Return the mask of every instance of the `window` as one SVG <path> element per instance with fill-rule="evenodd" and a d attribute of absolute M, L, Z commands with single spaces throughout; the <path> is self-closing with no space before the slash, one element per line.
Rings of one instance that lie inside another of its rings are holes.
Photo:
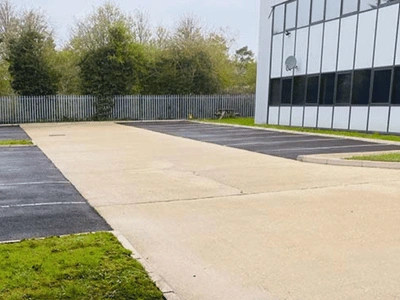
<path fill-rule="evenodd" d="M 310 19 L 310 1 L 312 0 L 298 0 L 298 14 L 297 27 L 301 27 L 309 25 Z"/>
<path fill-rule="evenodd" d="M 286 5 L 286 24 L 285 28 L 288 29 L 293 29 L 296 25 L 296 16 L 297 2 L 295 1 L 293 2 L 291 2 Z"/>
<path fill-rule="evenodd" d="M 391 80 L 392 70 L 380 70 L 374 72 L 373 92 L 372 99 L 372 103 L 388 103 L 389 101 Z"/>
<path fill-rule="evenodd" d="M 353 83 L 352 104 L 359 105 L 368 105 L 369 101 L 370 87 L 371 70 L 360 70 L 354 72 Z"/>
<path fill-rule="evenodd" d="M 360 11 L 363 11 L 376 8 L 378 7 L 378 4 L 379 0 L 360 0 Z"/>
<path fill-rule="evenodd" d="M 342 15 L 348 14 L 354 12 L 356 12 L 358 8 L 358 0 L 343 0 Z"/>
<path fill-rule="evenodd" d="M 324 17 L 324 8 L 325 0 L 312 0 L 312 14 L 311 21 L 312 23 L 322 21 Z"/>
<path fill-rule="evenodd" d="M 341 5 L 341 1 L 339 0 L 326 0 L 326 14 L 325 18 L 326 20 L 330 20 L 336 18 L 338 18 L 340 15 Z"/>
<path fill-rule="evenodd" d="M 279 79 L 272 79 L 270 83 L 270 101 L 269 101 L 271 106 L 275 106 L 280 105 L 281 99 L 281 80 Z"/>
<path fill-rule="evenodd" d="M 291 104 L 292 85 L 292 79 L 283 79 L 282 82 L 282 99 L 281 103 L 284 104 Z"/>
<path fill-rule="evenodd" d="M 294 77 L 293 96 L 293 105 L 304 105 L 305 101 L 306 83 L 306 77 L 304 76 L 297 76 L 299 77 Z"/>
<path fill-rule="evenodd" d="M 321 77 L 321 84 L 320 103 L 322 105 L 331 105 L 333 104 L 335 85 L 335 73 L 330 73 L 326 74 L 322 74 Z"/>
<path fill-rule="evenodd" d="M 319 77 L 317 76 L 307 77 L 307 90 L 306 103 L 311 104 L 317 104 L 319 96 L 318 98 L 319 81 Z"/>
<path fill-rule="evenodd" d="M 400 67 L 395 67 L 394 72 L 394 79 L 393 92 L 391 100 L 392 105 L 393 104 L 400 104 Z"/>
<path fill-rule="evenodd" d="M 336 103 L 339 104 L 348 104 L 350 103 L 351 83 L 351 73 L 341 73 L 343 74 L 338 74 L 337 79 L 337 88 Z"/>
<path fill-rule="evenodd" d="M 283 5 L 279 5 L 274 8 L 274 18 L 273 29 L 273 33 L 279 33 L 283 32 L 284 28 L 284 16 L 285 6 Z"/>

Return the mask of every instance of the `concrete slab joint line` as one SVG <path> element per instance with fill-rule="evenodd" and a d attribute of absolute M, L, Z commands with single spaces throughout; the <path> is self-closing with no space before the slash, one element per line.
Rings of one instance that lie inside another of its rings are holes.
<path fill-rule="evenodd" d="M 139 253 L 133 246 L 120 232 L 116 231 L 112 231 L 112 233 L 119 241 L 124 247 L 132 252 L 132 257 L 141 263 L 142 265 L 148 273 L 150 277 L 163 294 L 166 300 L 182 300 L 175 293 L 174 291 L 165 280 L 165 279 L 155 272 L 153 269 Z"/>

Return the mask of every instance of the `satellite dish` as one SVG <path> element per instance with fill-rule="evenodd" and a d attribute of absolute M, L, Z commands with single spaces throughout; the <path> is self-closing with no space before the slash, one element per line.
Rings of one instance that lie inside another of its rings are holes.
<path fill-rule="evenodd" d="M 290 71 L 297 68 L 297 59 L 293 56 L 289 56 L 286 60 L 285 63 L 287 72 L 288 71 Z"/>

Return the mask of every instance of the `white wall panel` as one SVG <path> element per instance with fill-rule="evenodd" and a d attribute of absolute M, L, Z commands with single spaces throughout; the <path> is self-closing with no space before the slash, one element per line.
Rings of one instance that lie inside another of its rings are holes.
<path fill-rule="evenodd" d="M 336 71 L 337 59 L 337 54 L 339 27 L 339 19 L 334 21 L 328 22 L 325 24 L 325 28 L 323 46 L 322 72 L 331 72 Z"/>
<path fill-rule="evenodd" d="M 282 56 L 283 44 L 283 34 L 278 34 L 280 35 L 275 35 L 273 38 L 272 58 L 271 69 L 271 77 L 274 78 L 281 77 Z"/>
<path fill-rule="evenodd" d="M 360 14 L 359 17 L 356 51 L 356 58 L 355 67 L 356 69 L 365 68 L 371 68 L 372 64 L 374 48 L 375 28 L 376 24 L 377 10 L 372 10 L 365 13 Z"/>
<path fill-rule="evenodd" d="M 297 60 L 297 69 L 295 69 L 295 75 L 301 75 L 306 74 L 307 55 L 308 47 L 308 34 L 309 30 L 308 27 L 306 28 L 300 29 L 296 31 L 297 38 L 296 41 L 296 49 L 295 56 Z"/>
<path fill-rule="evenodd" d="M 400 107 L 391 107 L 391 113 L 390 122 L 389 131 L 393 133 L 400 133 Z"/>
<path fill-rule="evenodd" d="M 322 40 L 323 27 L 322 23 L 317 25 L 313 26 L 310 27 L 310 38 L 309 47 L 308 64 L 308 68 L 307 73 L 309 74 L 320 73 L 321 63 Z"/>
<path fill-rule="evenodd" d="M 400 64 L 400 23 L 399 26 L 397 38 L 397 45 L 396 49 L 397 47 L 396 53 L 395 64 L 398 65 Z"/>
<path fill-rule="evenodd" d="M 291 126 L 296 126 L 301 127 L 303 124 L 303 116 L 304 108 L 302 107 L 292 107 L 292 111 Z"/>
<path fill-rule="evenodd" d="M 348 107 L 335 107 L 334 110 L 333 129 L 348 129 L 349 120 L 349 116 L 350 108 Z"/>
<path fill-rule="evenodd" d="M 307 106 L 305 107 L 304 116 L 304 127 L 316 127 L 317 123 L 317 121 L 318 107 L 314 106 L 311 107 Z"/>
<path fill-rule="evenodd" d="M 257 75 L 256 92 L 255 115 L 255 122 L 258 124 L 265 124 L 267 120 L 268 104 L 269 99 L 270 71 L 272 36 L 271 30 L 272 22 L 272 18 L 268 18 L 265 16 L 269 15 L 271 9 L 265 1 L 260 2 L 260 16 L 259 39 L 259 44 L 257 64 Z"/>
<path fill-rule="evenodd" d="M 355 43 L 357 16 L 356 15 L 341 19 L 340 39 L 339 46 L 339 52 L 338 71 L 349 70 L 353 68 L 354 59 Z"/>
<path fill-rule="evenodd" d="M 397 22 L 399 9 L 399 5 L 391 5 L 386 7 L 385 7 L 378 10 L 378 18 L 377 33 L 375 49 L 375 56 L 374 65 L 375 67 L 388 66 L 392 65 L 394 60 L 395 40 L 397 28 Z"/>
<path fill-rule="evenodd" d="M 289 107 L 281 107 L 280 112 L 279 125 L 284 125 L 288 126 L 290 125 L 290 121 L 291 107 L 287 106 Z"/>
<path fill-rule="evenodd" d="M 299 28 L 300 27 L 308 25 L 310 21 L 310 10 L 311 0 L 298 0 L 298 18 L 297 23 Z"/>
<path fill-rule="evenodd" d="M 368 107 L 352 107 L 351 112 L 350 129 L 353 130 L 358 130 L 363 131 L 367 130 L 368 114 Z"/>
<path fill-rule="evenodd" d="M 389 107 L 370 107 L 370 113 L 369 118 L 368 131 L 385 132 L 387 132 L 388 122 L 389 111 Z"/>
<path fill-rule="evenodd" d="M 291 71 L 287 71 L 286 68 L 285 62 L 287 57 L 292 56 L 296 53 L 294 53 L 295 41 L 296 31 L 292 31 L 290 35 L 286 36 L 285 34 L 284 39 L 284 53 L 282 65 L 283 70 L 282 72 L 283 76 L 292 76 L 293 74 L 293 70 Z"/>
<path fill-rule="evenodd" d="M 278 125 L 279 115 L 279 107 L 269 107 L 269 113 L 268 124 L 274 125 Z"/>
<path fill-rule="evenodd" d="M 318 128 L 331 128 L 332 124 L 332 117 L 333 107 L 319 107 L 318 124 Z"/>

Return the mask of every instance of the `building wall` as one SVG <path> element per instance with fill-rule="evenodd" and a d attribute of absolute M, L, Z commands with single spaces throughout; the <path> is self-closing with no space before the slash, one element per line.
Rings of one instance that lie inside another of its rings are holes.
<path fill-rule="evenodd" d="M 296 0 L 292 1 L 262 1 L 259 59 L 265 61 L 259 67 L 256 120 L 259 123 L 365 131 L 400 132 L 400 65 L 399 1 L 375 0 Z M 286 70 L 285 59 L 293 54 L 297 60 L 297 68 L 290 71 Z M 263 113 L 257 114 L 259 109 L 263 107 Z"/>

